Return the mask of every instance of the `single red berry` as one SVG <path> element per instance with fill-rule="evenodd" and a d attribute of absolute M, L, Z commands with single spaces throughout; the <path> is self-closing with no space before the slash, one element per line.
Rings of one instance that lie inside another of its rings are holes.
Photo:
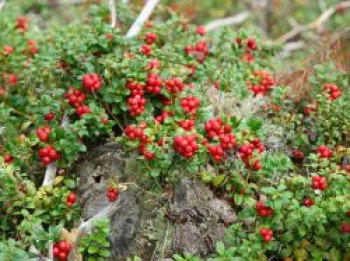
<path fill-rule="evenodd" d="M 44 116 L 44 118 L 46 121 L 50 121 L 54 119 L 55 114 L 52 112 L 49 113 Z"/>
<path fill-rule="evenodd" d="M 202 36 L 204 36 L 206 33 L 206 28 L 203 26 L 197 26 L 196 31 L 196 33 Z"/>

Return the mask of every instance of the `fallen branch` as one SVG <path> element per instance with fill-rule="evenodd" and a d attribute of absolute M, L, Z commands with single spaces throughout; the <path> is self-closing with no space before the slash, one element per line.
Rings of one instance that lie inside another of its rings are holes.
<path fill-rule="evenodd" d="M 116 10 L 115 1 L 113 0 L 109 0 L 109 7 L 111 15 L 111 27 L 114 28 L 116 24 L 117 19 Z"/>
<path fill-rule="evenodd" d="M 206 25 L 205 26 L 206 30 L 209 31 L 214 30 L 220 27 L 225 26 L 231 25 L 238 24 L 243 22 L 249 17 L 250 13 L 246 11 L 244 11 L 234 16 L 216 20 L 211 22 Z"/>
<path fill-rule="evenodd" d="M 152 13 L 155 8 L 159 2 L 161 0 L 148 0 L 143 9 L 129 30 L 126 35 L 126 38 L 130 38 L 135 36 L 138 35 L 142 28 L 144 23 L 148 20 Z"/>
<path fill-rule="evenodd" d="M 342 2 L 337 4 L 329 8 L 325 11 L 313 22 L 306 25 L 304 25 L 298 26 L 294 28 L 289 32 L 279 37 L 275 42 L 279 43 L 283 43 L 306 31 L 315 29 L 319 29 L 327 20 L 329 20 L 332 15 L 338 10 L 343 10 L 349 8 L 350 8 L 350 1 L 344 1 Z"/>

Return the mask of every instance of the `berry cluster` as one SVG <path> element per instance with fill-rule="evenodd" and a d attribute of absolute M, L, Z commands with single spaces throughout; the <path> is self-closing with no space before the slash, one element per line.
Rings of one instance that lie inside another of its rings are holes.
<path fill-rule="evenodd" d="M 200 101 L 198 97 L 190 96 L 189 96 L 182 99 L 181 100 L 181 104 L 183 111 L 187 114 L 195 114 L 198 106 L 200 106 Z"/>
<path fill-rule="evenodd" d="M 145 109 L 146 99 L 139 95 L 135 95 L 128 98 L 127 102 L 131 116 L 136 116 L 141 115 L 144 111 Z"/>
<path fill-rule="evenodd" d="M 325 84 L 323 87 L 323 89 L 328 96 L 328 98 L 331 102 L 332 101 L 339 98 L 342 94 L 341 90 L 340 89 L 337 85 L 333 84 Z"/>
<path fill-rule="evenodd" d="M 187 131 L 189 131 L 193 129 L 194 127 L 195 122 L 194 121 L 193 119 L 189 119 L 187 120 L 183 120 L 179 122 L 180 127 Z"/>
<path fill-rule="evenodd" d="M 248 81 L 248 86 L 250 89 L 254 94 L 254 96 L 261 95 L 265 95 L 272 89 L 275 84 L 275 80 L 273 78 L 268 72 L 264 71 L 257 71 L 253 73 L 254 76 L 257 80 L 257 84 L 252 84 L 249 82 Z"/>
<path fill-rule="evenodd" d="M 257 202 L 255 207 L 257 212 L 260 217 L 267 217 L 272 216 L 274 212 L 272 208 L 265 205 L 265 203 L 261 201 L 259 201 Z"/>
<path fill-rule="evenodd" d="M 129 126 L 125 128 L 124 132 L 127 137 L 132 140 L 136 140 L 138 139 L 142 142 L 147 142 L 147 137 L 144 133 L 142 128 L 129 125 Z"/>
<path fill-rule="evenodd" d="M 326 146 L 325 145 L 321 145 L 317 148 L 317 152 L 320 158 L 329 158 L 331 157 L 333 153 L 331 149 L 330 149 Z"/>
<path fill-rule="evenodd" d="M 161 92 L 162 80 L 157 74 L 151 73 L 148 76 L 145 88 L 146 92 L 151 93 L 159 94 Z"/>
<path fill-rule="evenodd" d="M 213 138 L 222 134 L 227 134 L 231 132 L 232 130 L 231 126 L 224 124 L 223 123 L 221 118 L 217 118 L 215 119 L 211 119 L 203 125 L 206 133 L 206 136 L 209 138 Z"/>
<path fill-rule="evenodd" d="M 36 134 L 40 141 L 44 142 L 48 142 L 49 140 L 49 136 L 51 129 L 51 127 L 49 126 L 44 126 L 46 127 L 39 128 L 36 130 Z"/>
<path fill-rule="evenodd" d="M 254 151 L 258 151 L 258 153 L 262 153 L 265 149 L 265 147 L 261 141 L 261 140 L 257 138 L 248 144 L 242 145 L 239 149 L 239 153 L 243 162 L 245 163 L 246 168 L 253 170 L 260 170 L 262 167 L 260 162 L 257 158 L 252 160 L 253 154 Z"/>
<path fill-rule="evenodd" d="M 87 74 L 83 75 L 82 79 L 82 83 L 85 89 L 89 92 L 95 92 L 99 90 L 102 86 L 102 83 L 101 76 L 95 73 L 91 73 L 93 74 Z"/>
<path fill-rule="evenodd" d="M 106 196 L 110 202 L 113 202 L 117 200 L 119 196 L 120 193 L 119 192 L 117 189 L 118 188 L 113 187 L 109 187 L 106 192 Z"/>
<path fill-rule="evenodd" d="M 328 186 L 326 178 L 321 176 L 313 176 L 312 179 L 312 188 L 316 190 L 318 189 L 319 190 L 324 191 L 327 187 Z"/>
<path fill-rule="evenodd" d="M 76 193 L 72 192 L 70 192 L 67 196 L 66 202 L 67 206 L 71 206 L 74 205 L 75 201 L 76 203 L 77 197 Z"/>
<path fill-rule="evenodd" d="M 172 93 L 176 93 L 180 92 L 184 89 L 184 85 L 181 79 L 176 77 L 177 78 L 172 78 L 165 81 L 165 86 L 168 91 Z"/>
<path fill-rule="evenodd" d="M 40 149 L 38 153 L 38 155 L 40 158 L 43 164 L 46 166 L 53 162 L 57 161 L 60 157 L 57 151 L 51 146 L 47 146 L 45 147 Z"/>
<path fill-rule="evenodd" d="M 71 249 L 71 245 L 65 240 L 60 240 L 62 241 L 56 242 L 53 246 L 53 257 L 60 261 L 66 261 L 68 257 L 69 253 Z"/>
<path fill-rule="evenodd" d="M 264 242 L 266 243 L 272 240 L 273 238 L 273 231 L 271 229 L 261 228 L 260 230 L 260 234 L 262 237 Z"/>
<path fill-rule="evenodd" d="M 76 109 L 76 113 L 77 113 L 79 117 L 81 117 L 85 114 L 91 113 L 91 110 L 89 106 L 85 105 L 79 105 L 81 106 L 77 106 Z"/>
<path fill-rule="evenodd" d="M 71 106 L 77 107 L 83 103 L 85 103 L 84 102 L 86 98 L 86 94 L 82 92 L 83 91 L 77 89 L 72 86 L 70 88 L 69 86 L 68 92 L 64 94 L 64 96 L 68 101 Z"/>
<path fill-rule="evenodd" d="M 131 94 L 132 95 L 134 96 L 139 95 L 143 95 L 144 93 L 144 86 L 142 84 L 134 82 L 135 81 L 129 81 L 131 82 L 127 83 L 126 88 L 130 90 Z"/>
<path fill-rule="evenodd" d="M 152 55 L 152 47 L 150 45 L 144 44 L 146 45 L 142 45 L 140 49 L 140 52 L 148 57 Z"/>
<path fill-rule="evenodd" d="M 197 137 L 193 134 L 189 134 L 191 135 L 182 136 L 178 136 L 174 137 L 174 141 L 173 146 L 174 150 L 186 158 L 192 158 L 197 151 L 199 147 L 197 143 L 196 142 Z"/>
<path fill-rule="evenodd" d="M 23 16 L 19 16 L 16 20 L 16 28 L 19 32 L 24 33 L 24 32 L 28 31 L 29 23 L 29 21 L 27 17 Z"/>
<path fill-rule="evenodd" d="M 158 37 L 157 36 L 156 34 L 149 32 L 147 33 L 146 33 L 145 37 L 145 41 L 148 45 L 152 45 Z"/>
<path fill-rule="evenodd" d="M 208 148 L 207 149 L 210 154 L 214 159 L 214 160 L 218 162 L 221 161 L 224 155 L 224 148 L 223 150 L 222 146 L 218 145 L 210 145 L 206 147 Z"/>
<path fill-rule="evenodd" d="M 227 133 L 225 134 L 221 134 L 219 137 L 220 144 L 223 149 L 226 150 L 230 150 L 234 148 L 236 144 L 235 135 L 232 133 Z"/>

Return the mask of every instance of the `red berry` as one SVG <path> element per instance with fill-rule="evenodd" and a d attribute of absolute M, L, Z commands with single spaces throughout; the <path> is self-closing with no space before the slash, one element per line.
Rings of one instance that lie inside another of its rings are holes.
<path fill-rule="evenodd" d="M 19 16 L 16 21 L 16 27 L 19 31 L 23 33 L 27 31 L 28 30 L 29 22 L 28 18 L 24 16 Z"/>
<path fill-rule="evenodd" d="M 107 189 L 106 195 L 109 201 L 112 202 L 116 201 L 119 196 L 119 191 L 115 188 L 110 187 L 110 188 Z"/>
<path fill-rule="evenodd" d="M 261 201 L 258 201 L 256 204 L 256 209 L 258 213 L 259 216 L 263 217 L 267 217 L 272 216 L 274 212 L 272 208 L 265 205 L 265 203 Z"/>
<path fill-rule="evenodd" d="M 310 207 L 314 205 L 314 201 L 310 198 L 306 198 L 303 202 L 303 205 L 307 207 Z"/>
<path fill-rule="evenodd" d="M 261 228 L 260 230 L 260 234 L 262 237 L 264 242 L 266 243 L 272 240 L 273 238 L 273 231 L 271 229 Z"/>
<path fill-rule="evenodd" d="M 292 151 L 292 156 L 296 158 L 304 158 L 304 153 L 302 151 L 295 149 L 293 150 Z"/>
<path fill-rule="evenodd" d="M 255 40 L 256 39 L 250 38 L 247 40 L 247 44 L 246 44 L 248 49 L 253 50 L 251 51 L 257 50 L 258 47 Z"/>
<path fill-rule="evenodd" d="M 196 31 L 196 33 L 202 36 L 204 36 L 206 33 L 206 28 L 203 26 L 197 26 Z"/>
<path fill-rule="evenodd" d="M 3 50 L 4 55 L 8 55 L 14 52 L 14 48 L 11 46 L 5 46 L 4 45 Z"/>
<path fill-rule="evenodd" d="M 50 121 L 54 119 L 55 114 L 52 112 L 49 113 L 44 116 L 44 118 L 46 121 Z"/>
<path fill-rule="evenodd" d="M 14 158 L 14 157 L 8 154 L 5 154 L 4 157 L 4 162 L 7 164 L 9 164 L 13 162 Z"/>
<path fill-rule="evenodd" d="M 350 223 L 342 223 L 340 228 L 342 233 L 345 234 L 350 234 Z"/>
<path fill-rule="evenodd" d="M 70 203 L 72 205 L 76 202 L 77 198 L 77 197 L 76 193 L 72 192 L 70 192 L 67 197 L 66 202 L 67 200 L 67 204 Z"/>

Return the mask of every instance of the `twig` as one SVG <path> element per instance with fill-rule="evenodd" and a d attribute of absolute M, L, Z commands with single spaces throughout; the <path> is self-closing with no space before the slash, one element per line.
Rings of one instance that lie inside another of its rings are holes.
<path fill-rule="evenodd" d="M 54 162 L 48 165 L 45 171 L 44 179 L 42 185 L 44 187 L 51 187 L 53 184 L 54 180 L 56 176 L 57 168 L 57 164 L 58 163 Z M 69 125 L 69 119 L 66 111 L 61 122 L 61 126 L 63 129 L 67 129 Z"/>
<path fill-rule="evenodd" d="M 135 36 L 138 35 L 141 30 L 144 23 L 148 20 L 152 13 L 155 8 L 159 2 L 161 0 L 148 0 L 143 9 L 129 30 L 126 35 L 126 38 L 130 38 Z"/>
<path fill-rule="evenodd" d="M 109 0 L 109 7 L 111 14 L 111 27 L 114 28 L 116 24 L 117 19 L 116 10 L 115 1 L 113 0 Z"/>
<path fill-rule="evenodd" d="M 285 44 L 283 49 L 281 53 L 278 55 L 282 58 L 288 57 L 290 56 L 292 51 L 300 49 L 304 47 L 305 46 L 305 42 L 303 41 L 295 41 L 297 42 L 293 42 L 287 43 Z"/>
<path fill-rule="evenodd" d="M 275 42 L 279 43 L 283 43 L 286 42 L 291 39 L 303 32 L 308 31 L 306 30 L 318 29 L 328 20 L 329 20 L 332 15 L 339 9 L 345 9 L 350 8 L 350 1 L 344 1 L 342 2 L 337 4 L 329 8 L 325 11 L 313 22 L 306 25 L 300 26 L 294 28 L 289 32 L 279 37 Z"/>
<path fill-rule="evenodd" d="M 230 25 L 238 24 L 243 22 L 249 17 L 250 13 L 246 11 L 244 11 L 234 16 L 216 20 L 211 22 L 206 25 L 205 26 L 206 30 L 209 31 L 214 30 L 220 27 Z"/>

